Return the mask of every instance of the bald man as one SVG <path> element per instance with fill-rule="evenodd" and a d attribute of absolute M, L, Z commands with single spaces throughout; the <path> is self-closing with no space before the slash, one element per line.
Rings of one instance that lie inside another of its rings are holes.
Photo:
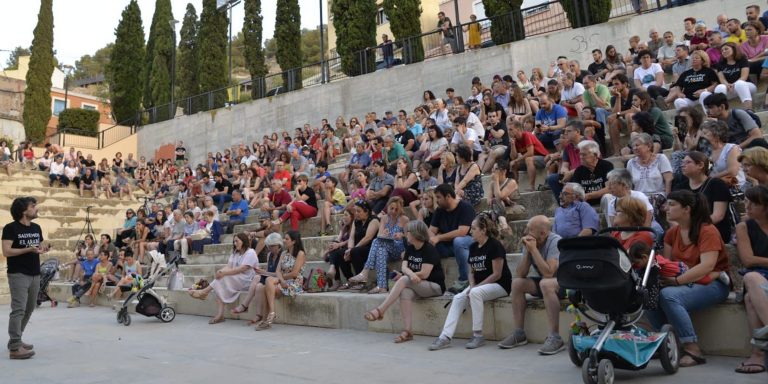
<path fill-rule="evenodd" d="M 538 351 L 541 355 L 552 355 L 561 351 L 566 347 L 559 333 L 559 322 L 560 300 L 564 295 L 564 290 L 560 289 L 556 277 L 556 272 L 559 262 L 559 252 L 557 244 L 561 237 L 552 232 L 552 225 L 548 217 L 539 215 L 530 219 L 527 225 L 525 235 L 521 240 L 523 247 L 522 259 L 516 269 L 511 292 L 515 329 L 512 334 L 500 342 L 498 346 L 503 349 L 508 349 L 527 344 L 527 339 L 524 328 L 525 311 L 527 306 L 525 293 L 543 298 L 549 326 L 549 333 L 543 345 Z"/>

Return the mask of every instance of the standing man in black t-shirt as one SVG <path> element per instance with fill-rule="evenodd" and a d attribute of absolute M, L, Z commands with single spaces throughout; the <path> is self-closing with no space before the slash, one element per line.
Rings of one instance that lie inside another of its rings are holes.
<path fill-rule="evenodd" d="M 186 150 L 184 146 L 183 141 L 180 140 L 177 145 L 175 149 L 175 164 L 177 168 L 182 166 L 184 165 L 184 161 L 186 158 Z"/>
<path fill-rule="evenodd" d="M 31 197 L 22 197 L 14 199 L 10 211 L 14 221 L 4 226 L 2 233 L 2 253 L 7 259 L 7 276 L 11 298 L 11 309 L 8 328 L 9 338 L 8 347 L 11 359 L 28 359 L 34 355 L 33 346 L 22 341 L 22 335 L 35 307 L 40 285 L 40 262 L 39 255 L 48 252 L 49 245 L 43 245 L 43 237 L 41 227 L 37 224 L 32 222 L 37 216 L 36 200 Z"/>

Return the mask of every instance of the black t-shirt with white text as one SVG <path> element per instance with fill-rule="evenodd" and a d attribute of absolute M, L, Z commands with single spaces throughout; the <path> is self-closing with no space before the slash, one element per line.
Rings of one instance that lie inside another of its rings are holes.
<path fill-rule="evenodd" d="M 506 252 L 501 242 L 493 238 L 489 238 L 481 248 L 477 242 L 472 243 L 469 250 L 468 264 L 471 270 L 475 284 L 479 284 L 487 278 L 493 273 L 493 268 L 492 263 L 494 259 L 501 258 L 503 261 L 503 267 L 501 277 L 495 282 L 504 288 L 507 293 L 511 293 L 511 286 L 512 278 L 506 258 Z"/>
<path fill-rule="evenodd" d="M 43 236 L 41 228 L 37 223 L 31 223 L 28 227 L 16 221 L 14 221 L 4 226 L 2 233 L 2 241 L 11 240 L 12 242 L 11 248 L 18 249 L 33 247 L 37 246 L 43 242 Z M 35 252 L 30 252 L 17 256 L 7 258 L 7 274 L 19 273 L 32 276 L 40 275 L 40 261 L 39 254 Z"/>
<path fill-rule="evenodd" d="M 409 140 L 414 140 L 414 146 L 415 144 L 415 137 L 413 133 L 409 130 L 407 128 L 403 133 L 399 133 L 394 136 L 395 140 L 401 144 L 405 148 L 407 145 Z"/>
<path fill-rule="evenodd" d="M 439 255 L 435 247 L 431 243 L 425 242 L 419 250 L 415 249 L 413 245 L 409 244 L 406 247 L 404 260 L 407 261 L 408 268 L 415 272 L 420 272 L 423 264 L 429 264 L 433 266 L 429 276 L 424 280 L 438 284 L 441 288 L 441 292 L 445 292 L 445 278 Z"/>
<path fill-rule="evenodd" d="M 717 65 L 716 69 L 722 73 L 725 79 L 728 83 L 733 84 L 740 79 L 741 75 L 742 68 L 749 68 L 749 61 L 745 58 L 740 58 L 742 59 L 737 61 L 733 64 L 728 64 L 724 61 L 722 61 Z"/>
<path fill-rule="evenodd" d="M 584 189 L 586 193 L 596 192 L 606 187 L 607 175 L 614 167 L 612 163 L 601 158 L 596 165 L 594 171 L 591 171 L 583 164 L 575 170 L 571 180 L 572 182 L 579 183 Z M 600 203 L 600 198 L 587 200 L 590 205 L 595 205 Z"/>
<path fill-rule="evenodd" d="M 704 89 L 714 84 L 720 83 L 715 71 L 710 68 L 702 68 L 697 71 L 692 68 L 682 73 L 675 84 L 672 86 L 678 86 L 689 100 L 697 100 L 697 97 L 694 96 L 694 92 Z"/>

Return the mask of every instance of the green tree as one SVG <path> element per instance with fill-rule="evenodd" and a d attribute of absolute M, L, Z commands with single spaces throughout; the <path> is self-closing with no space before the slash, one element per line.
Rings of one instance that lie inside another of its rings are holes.
<path fill-rule="evenodd" d="M 26 75 L 26 83 L 23 118 L 27 138 L 33 142 L 40 143 L 45 139 L 46 130 L 51 114 L 51 76 L 54 70 L 53 31 L 54 26 L 53 21 L 52 0 L 41 0 L 40 10 L 38 16 L 38 22 L 35 28 L 31 49 L 31 56 L 29 66 L 29 70 Z"/>
<path fill-rule="evenodd" d="M 494 44 L 499 45 L 515 41 L 523 40 L 525 37 L 524 23 L 521 11 L 521 6 L 524 0 L 483 0 L 486 16 L 491 19 L 491 37 Z"/>
<path fill-rule="evenodd" d="M 350 76 L 354 76 L 371 72 L 375 70 L 375 50 L 367 49 L 376 45 L 376 20 L 377 6 L 375 0 L 335 0 L 330 7 L 337 38 L 336 47 L 341 59 L 342 71 Z"/>
<path fill-rule="evenodd" d="M 20 56 L 30 56 L 30 49 L 19 46 L 17 46 L 11 53 L 9 57 L 6 62 L 6 70 L 14 70 L 18 69 L 18 60 Z"/>
<path fill-rule="evenodd" d="M 319 28 L 309 29 L 304 28 L 301 31 L 302 60 L 303 64 L 310 64 L 320 62 L 320 33 Z M 275 58 L 277 50 L 277 40 L 273 38 L 264 40 L 264 52 L 267 59 L 271 59 Z M 324 25 L 324 42 L 326 48 L 328 44 L 327 25 Z"/>
<path fill-rule="evenodd" d="M 187 6 L 180 33 L 180 38 L 178 50 L 179 52 L 177 63 L 177 76 L 179 87 L 179 94 L 181 98 L 187 98 L 200 94 L 200 87 L 198 74 L 199 68 L 199 61 L 198 38 L 199 26 L 196 9 L 190 2 Z M 184 104 L 185 112 L 190 113 L 195 113 L 199 107 L 195 100 L 193 99 Z M 190 102 L 195 102 L 194 105 Z"/>
<path fill-rule="evenodd" d="M 201 21 L 198 40 L 199 44 L 200 60 L 199 80 L 201 92 L 209 92 L 226 87 L 228 81 L 227 48 L 228 19 L 225 11 L 216 9 L 217 0 L 203 0 L 203 7 L 200 20 Z M 206 109 L 222 107 L 226 101 L 226 91 L 220 91 L 215 93 L 212 99 L 202 100 Z"/>
<path fill-rule="evenodd" d="M 559 0 L 565 11 L 572 28 L 578 28 L 591 25 L 603 23 L 609 20 L 612 7 L 612 0 L 581 0 L 577 1 L 571 0 Z"/>
<path fill-rule="evenodd" d="M 264 43 L 264 49 L 266 58 L 271 59 L 275 58 L 277 51 L 277 40 L 273 38 L 271 39 L 266 39 Z"/>
<path fill-rule="evenodd" d="M 397 41 L 402 48 L 403 61 L 406 64 L 424 61 L 424 50 L 421 38 L 409 39 L 404 39 L 409 37 L 421 35 L 420 19 L 422 11 L 420 0 L 384 0 L 382 4 L 386 15 L 389 20 L 393 35 L 392 39 Z"/>
<path fill-rule="evenodd" d="M 150 33 L 147 42 L 144 74 L 144 107 L 149 108 L 166 104 L 171 100 L 170 83 L 170 77 L 173 49 L 173 29 L 169 23 L 173 18 L 170 0 L 156 0 L 155 10 L 150 28 Z M 154 68 L 154 63 L 164 63 L 164 68 Z M 156 60 L 157 56 L 162 56 L 162 60 Z"/>
<path fill-rule="evenodd" d="M 286 90 L 294 90 L 302 87 L 302 75 L 301 70 L 302 62 L 300 16 L 300 11 L 298 0 L 277 0 L 276 19 L 274 36 L 277 46 L 276 59 L 283 73 L 283 83 Z"/>
<path fill-rule="evenodd" d="M 99 49 L 92 55 L 83 55 L 80 59 L 75 61 L 75 69 L 72 75 L 72 79 L 79 80 L 93 77 L 98 75 L 105 74 L 106 68 L 110 60 L 111 54 L 114 43 L 110 43 L 104 47 Z"/>
<path fill-rule="evenodd" d="M 141 105 L 144 83 L 140 75 L 143 71 L 145 56 L 144 34 L 142 25 L 141 12 L 136 0 L 131 0 L 122 13 L 120 21 L 115 31 L 116 40 L 112 49 L 110 60 L 107 66 L 107 80 L 109 84 L 111 105 L 114 118 L 117 122 L 125 124 L 138 124 L 136 117 Z"/>
<path fill-rule="evenodd" d="M 267 73 L 267 67 L 265 63 L 265 58 L 263 46 L 262 47 L 263 18 L 261 14 L 261 0 L 245 0 L 244 8 L 245 14 L 242 34 L 243 38 L 245 62 L 251 77 L 252 83 L 252 99 L 262 98 L 266 92 L 266 86 L 264 77 Z"/>

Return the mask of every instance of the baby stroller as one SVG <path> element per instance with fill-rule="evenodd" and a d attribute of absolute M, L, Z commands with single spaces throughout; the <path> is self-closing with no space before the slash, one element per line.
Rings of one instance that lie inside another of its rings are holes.
<path fill-rule="evenodd" d="M 655 256 L 652 250 L 642 280 L 632 269 L 631 262 L 619 241 L 612 237 L 596 236 L 565 239 L 559 242 L 560 256 L 557 277 L 560 286 L 568 290 L 568 297 L 576 311 L 578 321 L 582 315 L 598 325 L 592 332 L 580 321 L 573 327 L 568 350 L 571 361 L 582 368 L 582 379 L 585 384 L 612 383 L 614 379 L 614 366 L 619 369 L 634 370 L 644 369 L 652 358 L 657 357 L 668 374 L 675 374 L 679 366 L 677 338 L 670 324 L 664 325 L 658 333 L 646 330 L 634 324 L 642 317 L 649 296 L 646 288 Z M 606 228 L 597 235 L 612 231 L 654 231 L 646 227 Z"/>
<path fill-rule="evenodd" d="M 51 297 L 49 295 L 47 291 L 50 282 L 54 280 L 59 268 L 59 262 L 57 258 L 52 258 L 45 261 L 40 267 L 41 274 L 40 275 L 40 288 L 37 299 L 37 307 L 40 307 L 43 302 L 50 301 L 51 303 L 51 307 L 57 307 L 57 301 Z"/>
<path fill-rule="evenodd" d="M 166 324 L 173 321 L 176 315 L 175 311 L 172 307 L 168 306 L 165 298 L 155 292 L 153 288 L 158 278 L 166 275 L 176 268 L 179 257 L 175 257 L 166 264 L 164 255 L 153 250 L 149 254 L 152 260 L 150 270 L 145 279 L 138 275 L 133 275 L 134 278 L 131 292 L 124 301 L 117 314 L 117 322 L 126 326 L 131 325 L 131 317 L 128 311 L 128 306 L 132 303 L 134 299 L 137 299 L 135 310 L 138 313 L 148 317 L 156 317 Z"/>

